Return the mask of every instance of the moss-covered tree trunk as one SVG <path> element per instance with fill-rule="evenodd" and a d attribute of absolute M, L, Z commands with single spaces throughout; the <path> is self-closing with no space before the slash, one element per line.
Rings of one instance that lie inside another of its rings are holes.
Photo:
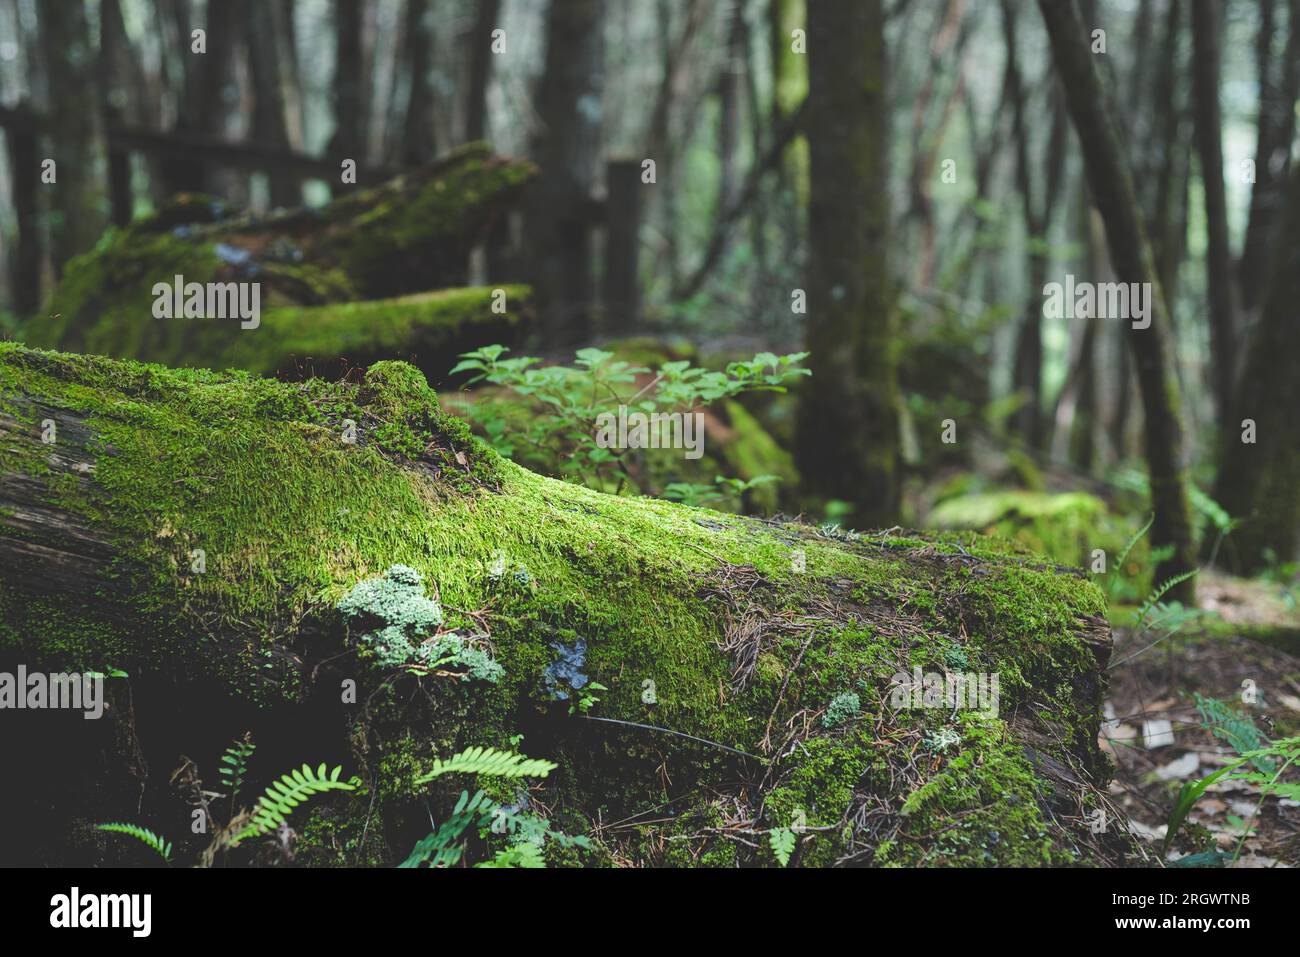
<path fill-rule="evenodd" d="M 1296 320 L 1296 303 L 1300 301 L 1300 172 L 1293 171 L 1277 242 L 1273 247 L 1272 277 L 1259 319 L 1253 329 L 1234 406 L 1236 414 L 1223 430 L 1214 498 L 1240 523 L 1220 549 L 1223 560 L 1237 572 L 1254 572 L 1275 562 L 1294 560 L 1300 528 L 1300 421 L 1295 412 L 1300 406 L 1300 381 L 1293 364 L 1300 351 L 1300 325 Z"/>
<path fill-rule="evenodd" d="M 888 131 L 883 5 L 877 0 L 851 4 L 809 0 L 807 29 L 810 83 L 804 119 L 811 152 L 811 192 L 809 212 L 810 259 L 808 273 L 806 342 L 812 376 L 801 392 L 798 441 L 801 472 L 812 493 L 852 504 L 851 520 L 860 528 L 892 525 L 898 516 L 901 470 L 896 359 L 894 350 L 895 310 L 888 262 L 890 214 L 887 184 Z"/>
<path fill-rule="evenodd" d="M 795 864 L 1102 864 L 1125 852 L 1120 826 L 1091 834 L 1109 769 L 1096 744 L 1110 639 L 1100 589 L 1069 572 L 972 535 L 941 538 L 838 535 L 647 499 L 612 497 L 529 473 L 480 446 L 405 363 L 377 363 L 358 383 L 282 382 L 31 350 L 9 342 L 0 346 L 0 667 L 114 673 L 105 720 L 62 722 L 33 711 L 8 759 L 4 847 L 11 860 L 43 864 L 121 862 L 128 850 L 87 824 L 128 819 L 174 839 L 180 862 L 199 860 L 208 838 L 191 833 L 193 789 L 168 783 L 183 754 L 210 785 L 223 747 L 248 730 L 259 745 L 244 791 L 254 794 L 283 769 L 326 760 L 360 776 L 365 787 L 294 812 L 291 839 L 243 844 L 226 863 L 280 859 L 288 846 L 298 864 L 393 864 L 476 782 L 455 779 L 448 793 L 415 784 L 435 759 L 466 745 L 515 746 L 560 768 L 524 798 L 491 778 L 477 782 L 501 801 L 521 801 L 569 833 L 591 833 L 592 851 L 547 849 L 555 863 L 770 864 L 773 832 L 793 834 Z M 448 640 L 480 653 L 476 672 L 451 664 L 421 668 L 418 647 Z M 336 606 L 360 584 L 384 576 L 371 619 L 346 625 Z M 986 690 L 952 707 L 943 682 L 961 673 Z M 442 620 L 436 632 L 406 630 L 413 619 Z"/>
<path fill-rule="evenodd" d="M 1190 572 L 1195 566 L 1195 547 L 1183 457 L 1183 427 L 1170 343 L 1171 321 L 1142 222 L 1132 179 L 1117 133 L 1106 108 L 1106 97 L 1089 50 L 1088 33 L 1070 1 L 1038 0 L 1048 32 L 1055 61 L 1080 143 L 1092 197 L 1105 224 L 1112 265 L 1119 282 L 1145 284 L 1151 291 L 1148 327 L 1124 329 L 1135 364 L 1144 414 L 1144 441 L 1154 514 L 1152 544 L 1172 547 L 1172 554 L 1158 566 L 1156 574 L 1160 581 Z M 1189 578 L 1169 594 L 1189 604 L 1194 600 L 1194 583 Z"/>

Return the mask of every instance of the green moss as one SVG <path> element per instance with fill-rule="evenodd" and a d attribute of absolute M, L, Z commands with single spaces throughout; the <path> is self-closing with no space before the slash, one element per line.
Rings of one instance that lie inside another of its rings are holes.
<path fill-rule="evenodd" d="M 970 668 L 1003 675 L 1003 714 L 1020 713 L 1041 733 L 1058 761 L 1087 768 L 1095 761 L 1101 690 L 1078 617 L 1102 612 L 1103 598 L 1093 585 L 1025 560 L 1005 545 L 968 535 L 875 538 L 731 516 L 650 499 L 610 496 L 536 475 L 494 456 L 443 410 L 419 373 L 403 363 L 379 363 L 359 383 L 285 382 L 0 346 L 0 396 L 23 395 L 82 416 L 93 437 L 94 480 L 78 493 L 52 482 L 50 498 L 113 543 L 113 590 L 88 605 L 103 617 L 92 626 L 81 611 L 49 630 L 19 635 L 36 659 L 74 653 L 118 667 L 200 676 L 264 703 L 296 699 L 313 684 L 312 662 L 338 657 L 345 637 L 334 606 L 358 584 L 400 563 L 417 572 L 441 606 L 447 627 L 488 635 L 504 674 L 498 685 L 400 675 L 357 661 L 366 706 L 352 713 L 352 742 L 362 778 L 384 797 L 377 811 L 387 826 L 428 814 L 414 803 L 413 780 L 423 762 L 469 743 L 505 746 L 514 732 L 527 732 L 526 750 L 562 764 L 547 782 L 546 804 L 570 819 L 638 820 L 666 802 L 684 812 L 749 803 L 749 828 L 784 826 L 797 809 L 822 830 L 801 838 L 800 861 L 825 864 L 861 852 L 868 833 L 842 830 L 862 794 L 875 794 L 899 821 L 906 794 L 889 791 L 890 771 L 914 766 L 916 757 L 894 738 L 938 729 L 931 714 L 887 712 L 891 675 L 917 661 L 951 669 L 959 646 Z M 1025 816 L 1008 825 L 972 811 L 955 826 L 975 840 L 983 824 L 1009 836 L 1004 861 L 1045 860 L 1029 812 L 1041 789 L 1013 753 L 1020 733 L 1003 729 L 998 738 L 963 730 L 971 767 L 961 771 L 962 749 L 941 758 L 961 799 L 918 799 L 917 814 L 966 807 L 988 788 L 1019 795 Z M 654 730 L 601 725 L 572 716 L 546 692 L 543 671 L 554 659 L 553 642 L 586 641 L 585 674 L 607 687 L 592 714 L 686 733 L 759 756 L 757 761 Z M 679 831 L 670 854 L 723 864 L 767 859 L 700 828 Z M 885 859 L 947 863 L 961 848 L 938 852 L 909 818 Z M 354 825 L 319 823 L 314 845 L 371 858 Z M 862 712 L 831 729 L 818 720 L 830 700 L 848 688 L 858 694 Z M 1066 825 L 1056 822 L 1046 837 L 1052 861 L 1071 844 Z M 747 639 L 760 642 L 753 673 L 736 678 Z M 207 571 L 190 571 L 195 548 L 206 551 Z M 526 585 L 493 568 L 527 569 Z M 0 591 L 6 610 L 30 597 Z M 357 423 L 356 443 L 343 440 L 346 419 Z M 4 465 L 35 473 L 29 456 Z M 806 572 L 795 571 L 796 549 L 805 552 Z M 633 853 L 614 836 L 609 853 Z"/>

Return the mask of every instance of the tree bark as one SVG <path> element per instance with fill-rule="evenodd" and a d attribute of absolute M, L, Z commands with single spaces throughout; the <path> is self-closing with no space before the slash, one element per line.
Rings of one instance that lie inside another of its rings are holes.
<path fill-rule="evenodd" d="M 471 34 L 470 75 L 467 97 L 466 120 L 466 135 L 469 142 L 488 138 L 488 90 L 494 53 L 491 49 L 492 33 L 499 25 L 500 0 L 478 0 L 473 28 Z"/>
<path fill-rule="evenodd" d="M 401 159 L 406 166 L 416 166 L 429 162 L 438 154 L 433 119 L 435 104 L 432 85 L 433 14 L 428 0 L 408 0 L 405 29 L 410 90 L 406 105 L 401 147 Z"/>
<path fill-rule="evenodd" d="M 1293 169 L 1278 239 L 1273 248 L 1272 278 L 1259 320 L 1253 331 L 1235 402 L 1234 420 L 1224 425 L 1214 499 L 1242 524 L 1227 537 L 1219 553 L 1228 568 L 1248 574 L 1295 558 L 1300 519 L 1300 419 L 1295 414 L 1300 402 L 1300 378 L 1295 375 L 1294 360 L 1300 353 L 1300 325 L 1295 320 L 1295 304 L 1300 301 L 1300 170 Z M 1254 444 L 1244 440 L 1244 420 L 1252 421 L 1257 435 Z"/>
<path fill-rule="evenodd" d="M 1170 344 L 1170 317 L 1144 230 L 1130 173 L 1115 129 L 1105 109 L 1104 94 L 1089 52 L 1086 32 L 1071 3 L 1038 0 L 1084 157 L 1092 197 L 1105 223 L 1112 265 L 1120 282 L 1150 284 L 1150 327 L 1125 330 L 1136 368 L 1144 413 L 1144 446 L 1148 466 L 1153 510 L 1152 543 L 1172 547 L 1172 553 L 1155 571 L 1160 582 L 1195 569 L 1195 547 L 1183 457 L 1183 429 Z M 1194 585 L 1189 578 L 1170 594 L 1189 605 L 1194 601 Z"/>
<path fill-rule="evenodd" d="M 1296 126 L 1295 113 L 1300 91 L 1300 0 L 1289 2 L 1289 28 L 1287 44 L 1280 63 L 1275 65 L 1271 49 L 1273 14 L 1276 0 L 1263 0 L 1264 18 L 1258 40 L 1259 106 L 1255 160 L 1255 183 L 1252 190 L 1247 231 L 1238 268 L 1238 281 L 1242 309 L 1252 315 L 1261 302 L 1269 280 L 1270 246 L 1280 211 L 1285 203 L 1287 172 L 1290 166 L 1290 154 Z"/>
<path fill-rule="evenodd" d="M 1223 8 L 1219 0 L 1193 0 L 1192 11 L 1194 51 L 1193 62 L 1193 83 L 1196 104 L 1195 129 L 1204 195 L 1207 230 L 1206 279 L 1209 296 L 1208 321 L 1210 331 L 1211 359 L 1217 420 L 1221 428 L 1229 427 L 1236 365 L 1236 324 L 1234 319 L 1232 260 L 1228 236 L 1227 207 L 1222 151 L 1222 122 L 1219 99 L 1221 53 L 1219 39 L 1223 26 Z"/>
<path fill-rule="evenodd" d="M 38 5 L 40 38 L 47 66 L 49 93 L 49 157 L 55 161 L 56 186 L 51 190 L 51 203 L 56 216 L 50 227 L 50 254 L 57 276 L 70 259 L 92 247 L 106 224 L 103 181 L 97 174 L 103 163 L 102 121 L 97 110 L 86 108 L 98 101 L 95 92 L 95 58 L 84 4 L 74 3 L 56 10 L 52 5 Z"/>
<path fill-rule="evenodd" d="M 528 200 L 525 226 L 531 253 L 531 282 L 537 295 L 548 346 L 584 341 L 590 337 L 593 296 L 591 233 L 593 224 L 586 215 L 599 168 L 603 75 L 603 46 L 604 0 L 552 0 L 547 17 L 545 66 L 537 99 L 541 125 L 532 153 L 543 174 Z"/>
<path fill-rule="evenodd" d="M 811 153 L 810 248 L 807 337 L 812 375 L 801 394 L 799 417 L 799 465 L 810 492 L 852 503 L 851 520 L 861 528 L 892 525 L 898 516 L 901 475 L 894 306 L 888 262 L 890 215 L 887 189 L 888 126 L 883 4 L 876 0 L 846 6 L 829 0 L 810 0 L 808 11 L 809 93 L 803 123 Z"/>

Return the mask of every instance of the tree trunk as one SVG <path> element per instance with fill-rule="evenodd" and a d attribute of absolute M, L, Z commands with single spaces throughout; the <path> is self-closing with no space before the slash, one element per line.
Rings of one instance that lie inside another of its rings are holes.
<path fill-rule="evenodd" d="M 1264 19 L 1258 36 L 1259 108 L 1255 162 L 1255 184 L 1252 190 L 1247 231 L 1238 268 L 1238 280 L 1242 309 L 1249 314 L 1254 312 L 1262 300 L 1269 278 L 1270 246 L 1280 210 L 1284 207 L 1292 141 L 1295 133 L 1295 111 L 1300 92 L 1300 0 L 1291 0 L 1289 7 L 1289 33 L 1285 51 L 1280 63 L 1275 67 L 1271 50 L 1273 12 L 1276 0 L 1263 0 Z"/>
<path fill-rule="evenodd" d="M 417 166 L 431 161 L 437 154 L 433 117 L 435 107 L 432 83 L 433 12 L 427 0 L 408 0 L 405 30 L 410 79 L 409 84 L 410 90 L 406 105 L 400 155 L 404 165 Z"/>
<path fill-rule="evenodd" d="M 259 143 L 286 150 L 291 146 L 287 123 L 286 70 L 291 62 L 285 54 L 283 25 L 280 18 L 284 10 L 279 4 L 257 1 L 250 6 L 249 47 L 254 102 L 253 135 Z M 301 188 L 293 174 L 284 169 L 274 169 L 269 174 L 271 205 L 275 208 L 287 208 L 299 205 L 301 198 Z"/>
<path fill-rule="evenodd" d="M 211 786 L 223 747 L 249 730 L 259 748 L 243 792 L 254 795 L 280 770 L 326 759 L 361 778 L 364 791 L 316 798 L 291 818 L 298 865 L 393 865 L 449 810 L 462 786 L 428 789 L 414 778 L 467 744 L 507 747 L 522 734 L 526 753 L 561 765 L 529 794 L 561 830 L 592 833 L 593 851 L 566 853 L 568 863 L 772 865 L 770 831 L 794 829 L 794 864 L 1119 864 L 1130 844 L 1121 823 L 1092 835 L 1088 810 L 1111 770 L 1096 745 L 1110 640 L 1101 591 L 1065 570 L 1027 563 L 992 543 L 956 547 L 914 536 L 848 543 L 801 524 L 767 524 L 648 499 L 609 496 L 531 474 L 477 444 L 408 365 L 382 362 L 353 382 L 282 383 L 33 350 L 3 342 L 0 356 L 0 671 L 126 672 L 105 682 L 108 706 L 102 721 L 56 722 L 44 711 L 14 734 L 5 772 L 27 783 L 4 793 L 8 863 L 120 864 L 127 848 L 86 826 L 105 820 L 133 820 L 173 839 L 179 863 L 199 861 L 210 836 L 191 833 L 191 807 L 168 773 L 190 755 Z M 336 606 L 359 583 L 388 573 L 405 601 L 438 602 L 444 624 L 501 666 L 496 682 L 381 662 L 376 641 L 384 613 L 347 628 Z M 973 665 L 1002 677 L 997 695 L 941 712 L 960 740 L 960 760 L 915 760 L 939 716 L 905 689 L 913 661 L 939 661 L 959 631 Z M 590 715 L 570 707 L 567 676 L 552 667 L 561 653 L 601 689 Z M 275 862 L 271 840 L 241 845 L 225 863 Z M 830 714 L 828 704 L 852 687 L 856 706 Z"/>
<path fill-rule="evenodd" d="M 469 142 L 487 139 L 488 135 L 488 113 L 487 100 L 493 54 L 491 48 L 493 31 L 498 28 L 500 0 L 478 0 L 473 28 L 471 34 L 470 75 L 467 98 L 466 119 L 466 135 Z"/>
<path fill-rule="evenodd" d="M 1204 192 L 1207 227 L 1206 279 L 1209 296 L 1208 320 L 1210 329 L 1211 359 L 1217 420 L 1221 429 L 1230 427 L 1233 386 L 1236 369 L 1236 333 L 1233 304 L 1233 273 L 1231 252 L 1229 248 L 1226 193 L 1223 175 L 1222 128 L 1219 94 L 1221 55 L 1219 37 L 1223 29 L 1223 8 L 1219 0 L 1194 0 L 1192 8 L 1194 50 L 1193 63 L 1193 85 L 1195 92 L 1195 131 Z"/>
<path fill-rule="evenodd" d="M 360 0 L 334 0 L 335 68 L 332 89 L 333 110 L 336 125 L 326 151 L 340 163 L 345 159 L 354 159 L 359 166 L 363 165 L 367 155 L 367 133 L 369 117 L 367 76 L 363 44 L 363 5 Z M 354 186 L 337 182 L 330 184 L 338 191 L 348 193 Z"/>
<path fill-rule="evenodd" d="M 55 163 L 56 184 L 50 188 L 51 202 L 55 217 L 50 227 L 50 252 L 57 276 L 72 257 L 92 248 L 106 224 L 103 181 L 98 174 L 103 164 L 103 130 L 98 110 L 85 108 L 97 102 L 95 91 L 96 58 L 93 53 L 84 3 L 74 3 L 56 10 L 52 5 L 38 5 L 40 38 L 47 67 L 49 94 L 48 155 Z"/>
<path fill-rule="evenodd" d="M 1172 554 L 1155 570 L 1159 581 L 1190 572 L 1195 568 L 1195 548 L 1183 456 L 1183 431 L 1170 344 L 1170 319 L 1143 226 L 1130 173 L 1114 127 L 1106 111 L 1104 94 L 1089 52 L 1086 32 L 1071 3 L 1039 0 L 1057 67 L 1084 156 L 1085 167 L 1093 199 L 1105 223 L 1112 265 L 1120 282 L 1149 284 L 1150 325 L 1146 329 L 1125 328 L 1136 369 L 1144 413 L 1144 445 L 1148 465 L 1153 511 L 1152 544 L 1172 547 Z M 1169 594 L 1189 605 L 1194 601 L 1194 585 L 1189 578 Z"/>
<path fill-rule="evenodd" d="M 844 6 L 831 0 L 809 0 L 808 27 L 810 84 L 804 125 L 811 153 L 810 252 L 807 338 L 812 376 L 801 392 L 799 444 L 800 471 L 813 493 L 852 504 L 851 520 L 859 527 L 887 527 L 897 520 L 900 498 L 899 398 L 893 344 L 895 318 L 888 261 L 890 213 L 887 189 L 888 125 L 883 7 L 879 0 Z"/>
<path fill-rule="evenodd" d="M 1300 420 L 1294 412 L 1300 405 L 1300 378 L 1295 375 L 1294 358 L 1300 354 L 1300 326 L 1295 319 L 1295 304 L 1300 301 L 1300 171 L 1293 170 L 1278 241 L 1273 248 L 1272 278 L 1260 318 L 1253 331 L 1234 407 L 1234 420 L 1224 425 L 1214 499 L 1241 523 L 1224 542 L 1220 553 L 1227 566 L 1241 573 L 1256 572 L 1276 562 L 1285 563 L 1295 559 L 1300 517 Z M 1243 439 L 1244 419 L 1253 422 L 1257 440 L 1251 444 Z"/>
<path fill-rule="evenodd" d="M 549 347 L 578 342 L 590 338 L 593 295 L 591 232 L 593 224 L 587 214 L 600 162 L 601 101 L 603 81 L 603 46 L 604 0 L 552 0 L 547 17 L 545 66 L 537 98 L 541 126 L 532 152 L 543 173 L 528 200 L 525 228 L 531 253 L 532 283 L 538 298 L 543 329 Z"/>

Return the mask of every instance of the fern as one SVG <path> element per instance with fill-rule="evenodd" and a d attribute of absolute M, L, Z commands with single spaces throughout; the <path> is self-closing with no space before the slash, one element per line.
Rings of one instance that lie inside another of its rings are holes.
<path fill-rule="evenodd" d="M 1164 595 L 1173 588 L 1198 574 L 1200 569 L 1191 570 L 1169 578 L 1153 589 L 1141 607 L 1133 626 L 1135 632 L 1139 631 L 1143 622 L 1152 609 L 1154 609 Z"/>
<path fill-rule="evenodd" d="M 1112 567 L 1112 573 L 1107 590 L 1107 597 L 1109 598 L 1116 581 L 1121 574 L 1123 566 L 1129 555 L 1138 542 L 1147 532 L 1151 527 L 1154 521 L 1154 512 L 1144 525 L 1129 539 Z"/>
<path fill-rule="evenodd" d="M 147 845 L 162 857 L 165 862 L 171 863 L 172 844 L 150 830 L 134 824 L 122 822 L 110 822 L 96 825 L 97 829 L 108 832 L 125 834 L 133 837 Z"/>
<path fill-rule="evenodd" d="M 306 763 L 300 769 L 285 774 L 268 786 L 252 811 L 250 823 L 232 839 L 232 847 L 246 838 L 264 835 L 286 823 L 287 816 L 299 805 L 315 794 L 333 790 L 355 790 L 359 783 L 356 778 L 340 782 L 341 766 L 328 773 L 323 762 L 314 772 Z"/>
<path fill-rule="evenodd" d="M 787 866 L 791 857 L 796 844 L 796 836 L 792 828 L 775 828 L 769 832 L 769 842 L 772 850 L 779 864 L 783 867 Z"/>
<path fill-rule="evenodd" d="M 219 769 L 220 779 L 229 792 L 232 805 L 243 783 L 249 759 L 257 747 L 248 733 L 243 738 L 234 742 L 223 754 Z"/>
<path fill-rule="evenodd" d="M 492 748 L 472 747 L 458 753 L 445 762 L 438 758 L 429 772 L 416 779 L 416 784 L 424 784 L 447 773 L 468 773 L 487 774 L 507 778 L 534 777 L 544 777 L 557 767 L 556 763 L 540 759 L 530 759 L 518 754 Z"/>

